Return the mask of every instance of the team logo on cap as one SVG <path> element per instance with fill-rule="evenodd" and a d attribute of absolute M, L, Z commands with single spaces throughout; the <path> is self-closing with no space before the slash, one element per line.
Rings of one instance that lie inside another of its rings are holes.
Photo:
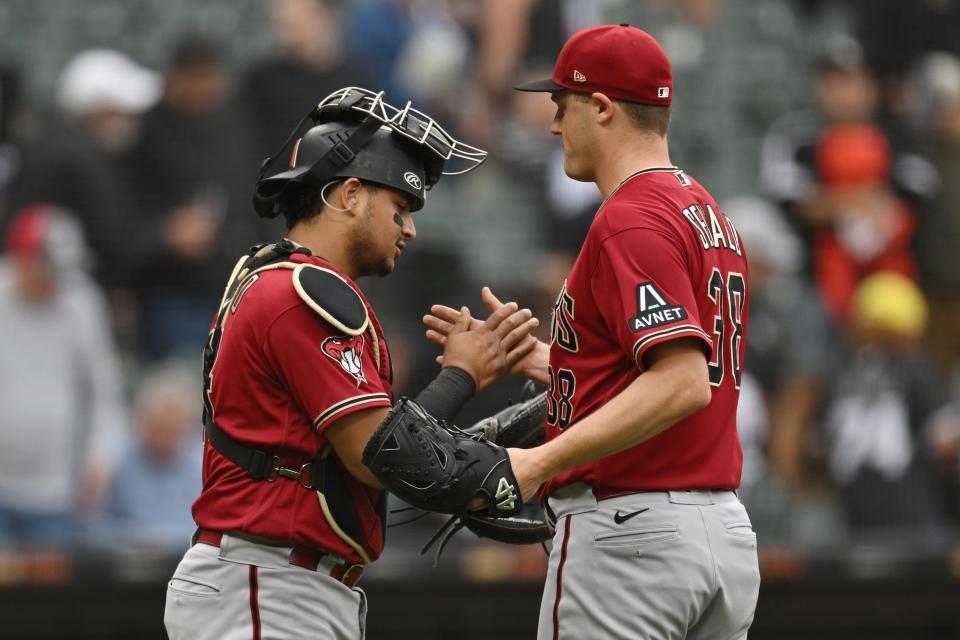
<path fill-rule="evenodd" d="M 358 387 L 362 382 L 366 382 L 362 369 L 362 353 L 364 342 L 362 334 L 357 336 L 331 336 L 324 340 L 321 345 L 323 353 L 339 364 L 344 371 L 355 379 Z"/>
<path fill-rule="evenodd" d="M 416 190 L 420 190 L 422 187 L 422 183 L 419 177 L 413 172 L 408 171 L 404 174 L 404 178 L 407 183 Z"/>
<path fill-rule="evenodd" d="M 582 83 L 587 81 L 586 76 L 577 70 L 574 70 L 573 75 L 573 79 L 575 82 Z"/>
<path fill-rule="evenodd" d="M 670 94 L 670 88 L 668 87 L 659 87 L 658 90 L 658 98 L 668 98 Z"/>

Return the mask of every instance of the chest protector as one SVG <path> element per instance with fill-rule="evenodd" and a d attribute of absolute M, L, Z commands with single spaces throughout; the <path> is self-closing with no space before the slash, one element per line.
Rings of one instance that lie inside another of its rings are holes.
<path fill-rule="evenodd" d="M 308 264 L 291 262 L 289 258 L 294 254 L 312 255 L 309 250 L 284 239 L 281 243 L 254 246 L 248 255 L 239 260 L 232 273 L 219 306 L 216 323 L 209 335 L 203 354 L 203 422 L 207 441 L 222 455 L 245 470 L 248 476 L 256 480 L 271 482 L 281 479 L 296 481 L 306 489 L 316 491 L 323 514 L 333 532 L 358 553 L 366 562 L 370 562 L 369 552 L 362 546 L 363 530 L 356 506 L 351 497 L 348 472 L 329 444 L 323 449 L 318 458 L 293 467 L 282 466 L 278 455 L 248 446 L 235 439 L 215 424 L 211 397 L 212 371 L 221 342 L 225 320 L 235 299 L 254 275 L 266 270 L 279 269 L 292 269 L 294 287 L 304 302 L 335 328 L 350 335 L 370 334 L 377 363 L 381 362 L 380 343 L 363 301 L 355 290 L 334 272 Z M 381 491 L 374 512 L 385 538 L 386 493 Z"/>

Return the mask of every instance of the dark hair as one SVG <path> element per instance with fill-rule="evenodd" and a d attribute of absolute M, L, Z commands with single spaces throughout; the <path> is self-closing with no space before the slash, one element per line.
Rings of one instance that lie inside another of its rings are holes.
<path fill-rule="evenodd" d="M 200 34 L 191 34 L 180 39 L 174 46 L 167 66 L 172 70 L 183 70 L 200 66 L 220 66 L 224 58 L 224 52 L 222 44 L 218 41 Z"/>
<path fill-rule="evenodd" d="M 669 106 L 649 105 L 613 99 L 625 112 L 636 129 L 657 133 L 661 136 L 666 136 L 669 126 L 671 115 L 671 110 Z M 573 92 L 574 99 L 583 102 L 590 102 L 591 94 Z"/>
<path fill-rule="evenodd" d="M 298 184 L 290 184 L 285 189 L 279 202 L 280 213 L 285 217 L 287 231 L 300 222 L 304 222 L 319 216 L 326 204 L 321 197 L 322 188 Z M 363 182 L 362 186 L 374 196 L 379 190 L 380 186 L 367 182 Z M 331 187 L 328 192 L 332 191 L 334 187 Z"/>
<path fill-rule="evenodd" d="M 298 223 L 309 220 L 319 215 L 324 205 L 321 196 L 321 187 L 316 187 L 299 184 L 288 184 L 278 202 L 280 213 L 284 216 L 287 230 L 289 230 Z"/>

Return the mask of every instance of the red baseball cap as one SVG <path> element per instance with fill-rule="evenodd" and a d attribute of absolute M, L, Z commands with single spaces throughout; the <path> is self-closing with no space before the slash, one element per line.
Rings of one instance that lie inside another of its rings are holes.
<path fill-rule="evenodd" d="M 43 203 L 25 208 L 15 216 L 6 234 L 6 249 L 10 254 L 26 257 L 34 257 L 43 255 L 46 249 L 46 242 L 52 222 L 51 207 Z"/>
<path fill-rule="evenodd" d="M 566 42 L 557 59 L 551 78 L 522 84 L 514 88 L 518 90 L 546 92 L 569 90 L 587 94 L 598 92 L 615 99 L 650 105 L 669 106 L 672 100 L 672 75 L 669 60 L 658 42 L 645 31 L 626 24 L 590 27 L 577 32 Z"/>
<path fill-rule="evenodd" d="M 51 268 L 67 270 L 84 269 L 90 266 L 91 256 L 83 237 L 83 230 L 73 214 L 57 205 L 45 203 L 37 203 L 29 206 L 15 213 L 7 230 L 5 240 L 5 249 L 9 255 L 24 258 L 42 258 Z"/>

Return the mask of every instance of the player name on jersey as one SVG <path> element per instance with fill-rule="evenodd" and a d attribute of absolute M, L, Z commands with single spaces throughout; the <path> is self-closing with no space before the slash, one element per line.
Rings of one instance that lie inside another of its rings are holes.
<path fill-rule="evenodd" d="M 721 248 L 732 250 L 738 255 L 742 255 L 739 237 L 731 222 L 727 216 L 722 214 L 718 215 L 710 204 L 703 206 L 695 204 L 684 208 L 681 213 L 694 227 L 698 233 L 701 244 L 705 250 Z"/>

